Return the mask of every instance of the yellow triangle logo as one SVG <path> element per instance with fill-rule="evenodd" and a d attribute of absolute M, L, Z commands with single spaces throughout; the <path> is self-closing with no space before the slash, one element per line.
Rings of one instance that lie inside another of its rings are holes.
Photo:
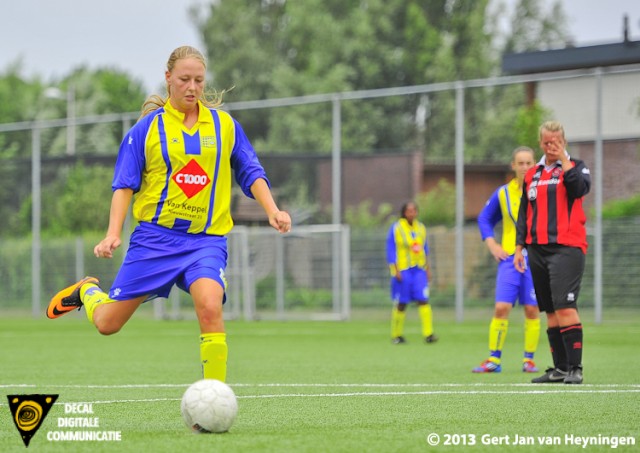
<path fill-rule="evenodd" d="M 60 395 L 27 394 L 29 395 L 7 395 L 9 405 L 14 423 L 19 432 L 26 447 L 28 447 L 30 441 L 40 427 L 50 409 Z"/>

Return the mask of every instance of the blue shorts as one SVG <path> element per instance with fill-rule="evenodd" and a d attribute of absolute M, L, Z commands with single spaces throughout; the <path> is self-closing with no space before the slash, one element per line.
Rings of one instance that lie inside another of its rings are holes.
<path fill-rule="evenodd" d="M 418 267 L 414 267 L 406 270 L 401 271 L 402 281 L 398 281 L 395 277 L 391 277 L 391 297 L 394 303 L 399 304 L 406 304 L 413 301 L 420 302 L 427 302 L 429 299 L 429 290 L 426 271 Z"/>
<path fill-rule="evenodd" d="M 499 262 L 497 271 L 495 293 L 495 302 L 506 302 L 515 305 L 516 300 L 522 305 L 532 305 L 536 306 L 537 302 L 531 274 L 528 264 L 527 257 L 525 257 L 525 263 L 527 263 L 527 267 L 524 273 L 518 272 L 513 263 L 514 256 L 510 255 L 506 260 Z"/>
<path fill-rule="evenodd" d="M 227 261 L 227 237 L 202 234 L 192 234 L 176 231 L 149 223 L 141 223 L 134 231 L 130 239 L 130 244 L 123 263 L 109 292 L 109 298 L 116 300 L 127 300 L 146 295 L 148 300 L 158 297 L 168 297 L 174 284 L 188 293 L 192 283 L 200 278 L 209 278 L 216 281 L 226 290 L 225 272 Z"/>

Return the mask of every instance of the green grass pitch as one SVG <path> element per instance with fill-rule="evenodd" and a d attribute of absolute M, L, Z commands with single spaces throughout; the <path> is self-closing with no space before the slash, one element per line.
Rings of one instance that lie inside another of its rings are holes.
<path fill-rule="evenodd" d="M 624 312 L 600 325 L 585 321 L 585 384 L 578 386 L 529 384 L 531 376 L 521 372 L 522 313 L 513 312 L 500 374 L 474 375 L 469 371 L 486 357 L 489 310 L 458 324 L 450 311 L 434 309 L 435 325 L 440 343 L 422 344 L 415 307 L 411 307 L 406 322 L 407 345 L 391 345 L 387 312 L 348 322 L 227 322 L 229 351 L 228 380 L 238 397 L 239 415 L 229 434 L 197 436 L 185 428 L 180 413 L 180 399 L 187 386 L 200 378 L 197 322 L 193 321 L 154 321 L 141 312 L 117 335 L 103 338 L 87 323 L 83 313 L 74 313 L 58 320 L 3 316 L 0 320 L 0 432 L 0 452 L 25 452 L 25 447 L 14 424 L 5 394 L 59 394 L 57 401 L 32 439 L 28 451 L 47 452 L 390 452 L 519 451 L 612 451 L 611 445 L 589 445 L 585 450 L 576 439 L 584 436 L 600 443 L 620 438 L 635 441 L 635 445 L 618 445 L 616 451 L 640 450 L 640 313 Z M 119 431 L 121 441 L 58 441 L 49 439 L 58 431 Z M 59 427 L 59 419 L 67 417 L 97 417 L 98 428 Z M 91 403 L 93 415 L 65 414 L 65 403 Z M 535 360 L 542 369 L 550 364 L 550 356 L 544 334 Z M 513 445 L 519 440 L 533 445 Z"/>

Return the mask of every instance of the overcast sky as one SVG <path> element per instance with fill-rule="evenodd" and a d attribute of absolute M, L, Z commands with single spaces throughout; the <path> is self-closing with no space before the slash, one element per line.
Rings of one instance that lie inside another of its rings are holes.
<path fill-rule="evenodd" d="M 97 2 L 93 0 L 12 0 L 3 3 L 2 12 L 3 21 L 0 27 L 0 71 L 4 72 L 9 64 L 21 60 L 24 76 L 40 76 L 46 83 L 64 77 L 75 67 L 84 64 L 92 68 L 109 66 L 121 69 L 143 82 L 147 90 L 155 91 L 162 86 L 164 67 L 170 52 L 176 47 L 186 44 L 201 47 L 201 42 L 187 14 L 188 6 L 205 4 L 208 0 L 113 0 Z M 569 31 L 574 37 L 577 46 L 621 41 L 622 37 L 623 14 L 629 15 L 630 39 L 640 40 L 640 0 L 561 0 L 569 19 Z M 516 0 L 501 0 L 513 5 Z"/>

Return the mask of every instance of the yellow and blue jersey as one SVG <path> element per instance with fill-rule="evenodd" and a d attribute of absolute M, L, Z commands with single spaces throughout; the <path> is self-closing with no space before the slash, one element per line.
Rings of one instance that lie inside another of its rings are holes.
<path fill-rule="evenodd" d="M 393 275 L 395 270 L 402 271 L 415 267 L 426 268 L 429 251 L 426 227 L 416 219 L 411 225 L 406 219 L 401 218 L 390 227 L 387 237 L 386 248 L 387 262 Z"/>
<path fill-rule="evenodd" d="M 134 190 L 133 215 L 138 222 L 146 222 L 178 231 L 195 234 L 226 235 L 234 225 L 230 214 L 232 174 L 244 193 L 253 199 L 250 187 L 259 177 L 269 182 L 252 146 L 238 122 L 225 111 L 210 109 L 199 103 L 199 114 L 197 123 L 190 129 L 183 125 L 184 114 L 178 111 L 167 102 L 165 106 L 147 115 L 134 125 L 124 138 L 118 154 L 112 186 L 113 190 L 128 188 Z"/>
<path fill-rule="evenodd" d="M 503 221 L 502 239 L 501 244 L 506 253 L 512 256 L 515 252 L 516 242 L 516 227 L 519 208 L 522 194 L 522 190 L 518 185 L 517 179 L 515 178 L 508 183 L 498 188 L 491 196 L 478 216 L 478 225 L 481 235 L 483 241 L 490 237 L 494 237 L 494 227 L 498 222 Z"/>

